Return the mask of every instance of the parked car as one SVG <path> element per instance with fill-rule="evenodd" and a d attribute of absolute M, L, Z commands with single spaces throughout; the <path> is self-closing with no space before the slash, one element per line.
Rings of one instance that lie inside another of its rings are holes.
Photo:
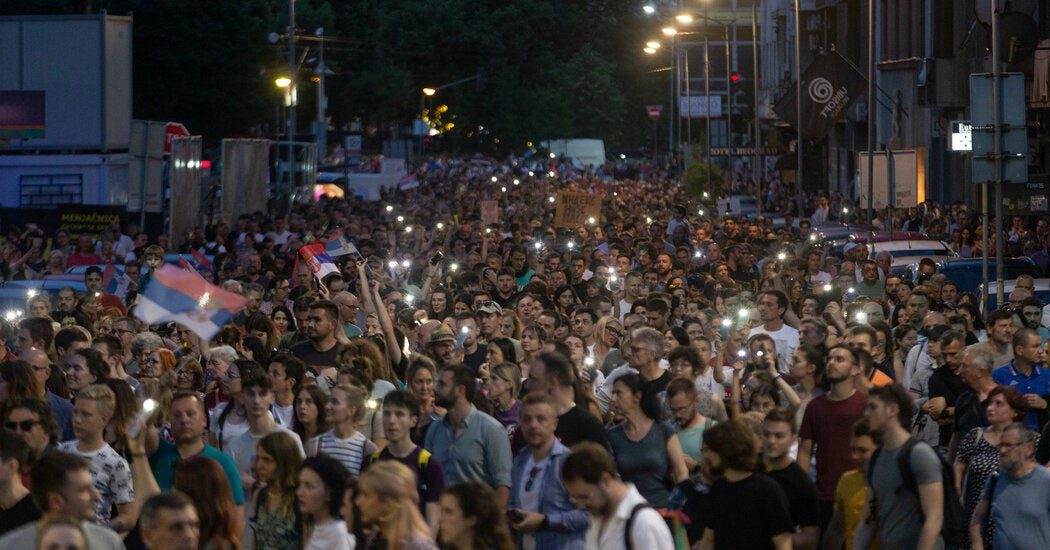
<path fill-rule="evenodd" d="M 978 290 L 983 281 L 981 258 L 957 258 L 939 262 L 937 266 L 937 272 L 943 273 L 956 284 L 960 292 L 972 292 Z M 1037 267 L 1031 259 L 1026 257 L 1004 258 L 1003 266 L 1004 272 L 1004 280 L 1014 280 L 1021 275 L 1029 275 L 1033 277 L 1039 277 L 1040 273 Z M 914 265 L 909 266 L 909 273 L 905 277 L 912 281 L 917 281 L 918 266 L 916 261 Z M 994 279 L 996 271 L 996 263 L 994 258 L 989 258 L 989 277 Z"/>

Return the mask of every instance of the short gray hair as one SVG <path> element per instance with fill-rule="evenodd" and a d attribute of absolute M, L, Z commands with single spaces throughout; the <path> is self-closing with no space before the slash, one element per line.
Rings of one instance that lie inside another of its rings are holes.
<path fill-rule="evenodd" d="M 231 364 L 237 360 L 238 355 L 236 350 L 230 346 L 224 346 L 219 346 L 211 349 L 211 356 Z"/>
<path fill-rule="evenodd" d="M 1003 428 L 1003 433 L 1010 431 L 1017 431 L 1022 443 L 1034 442 L 1036 438 L 1036 432 L 1030 428 L 1029 428 L 1027 424 L 1023 422 L 1014 422 Z"/>
<path fill-rule="evenodd" d="M 134 338 L 131 345 L 133 355 L 138 355 L 144 352 L 151 352 L 154 350 L 164 347 L 163 341 L 157 333 L 149 332 L 137 334 Z"/>
<path fill-rule="evenodd" d="M 653 328 L 647 327 L 642 327 L 634 330 L 632 334 L 632 342 L 643 345 L 658 355 L 662 359 L 664 352 L 664 337 L 660 332 Z"/>
<path fill-rule="evenodd" d="M 972 360 L 974 366 L 985 372 L 990 376 L 996 367 L 992 353 L 984 346 L 976 346 L 965 349 L 964 362 L 969 359 Z"/>

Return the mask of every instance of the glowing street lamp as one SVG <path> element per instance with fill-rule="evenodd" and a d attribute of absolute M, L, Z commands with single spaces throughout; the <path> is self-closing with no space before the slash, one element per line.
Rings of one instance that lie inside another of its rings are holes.
<path fill-rule="evenodd" d="M 661 46 L 660 42 L 654 40 L 646 42 L 646 46 L 655 50 L 660 48 Z"/>
<path fill-rule="evenodd" d="M 658 51 L 654 48 L 650 47 L 645 47 L 647 48 L 643 48 L 643 52 L 649 55 L 653 55 Z"/>
<path fill-rule="evenodd" d="M 427 87 L 422 88 L 422 93 L 427 96 L 432 96 L 436 93 L 436 89 Z"/>
<path fill-rule="evenodd" d="M 675 19 L 680 22 L 685 24 L 692 23 L 694 19 L 692 15 L 686 14 L 677 15 Z"/>
<path fill-rule="evenodd" d="M 291 79 L 287 77 L 282 76 L 275 79 L 274 83 L 277 87 L 282 88 L 288 88 L 291 83 Z"/>
<path fill-rule="evenodd" d="M 642 8 L 644 13 L 648 15 L 652 15 L 656 12 L 656 8 L 654 6 L 650 5 L 646 5 Z"/>
<path fill-rule="evenodd" d="M 664 35 L 669 36 L 675 36 L 678 32 L 675 28 L 671 27 L 664 27 L 661 31 Z"/>

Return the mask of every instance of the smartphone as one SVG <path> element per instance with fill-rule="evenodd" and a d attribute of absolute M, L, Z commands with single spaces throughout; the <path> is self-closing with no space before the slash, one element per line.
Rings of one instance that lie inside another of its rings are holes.
<path fill-rule="evenodd" d="M 430 265 L 433 266 L 437 266 L 443 259 L 443 253 L 440 251 L 436 252 L 430 261 Z"/>
<path fill-rule="evenodd" d="M 469 326 L 463 326 L 454 344 L 454 349 L 461 349 L 463 346 L 467 337 L 470 332 Z"/>

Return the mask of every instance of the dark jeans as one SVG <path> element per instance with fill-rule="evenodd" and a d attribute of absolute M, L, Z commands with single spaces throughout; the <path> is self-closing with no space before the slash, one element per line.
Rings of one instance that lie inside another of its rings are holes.
<path fill-rule="evenodd" d="M 823 538 L 831 519 L 833 513 L 834 503 L 833 501 L 818 500 L 817 503 L 818 519 L 819 523 L 821 544 L 823 544 Z"/>

